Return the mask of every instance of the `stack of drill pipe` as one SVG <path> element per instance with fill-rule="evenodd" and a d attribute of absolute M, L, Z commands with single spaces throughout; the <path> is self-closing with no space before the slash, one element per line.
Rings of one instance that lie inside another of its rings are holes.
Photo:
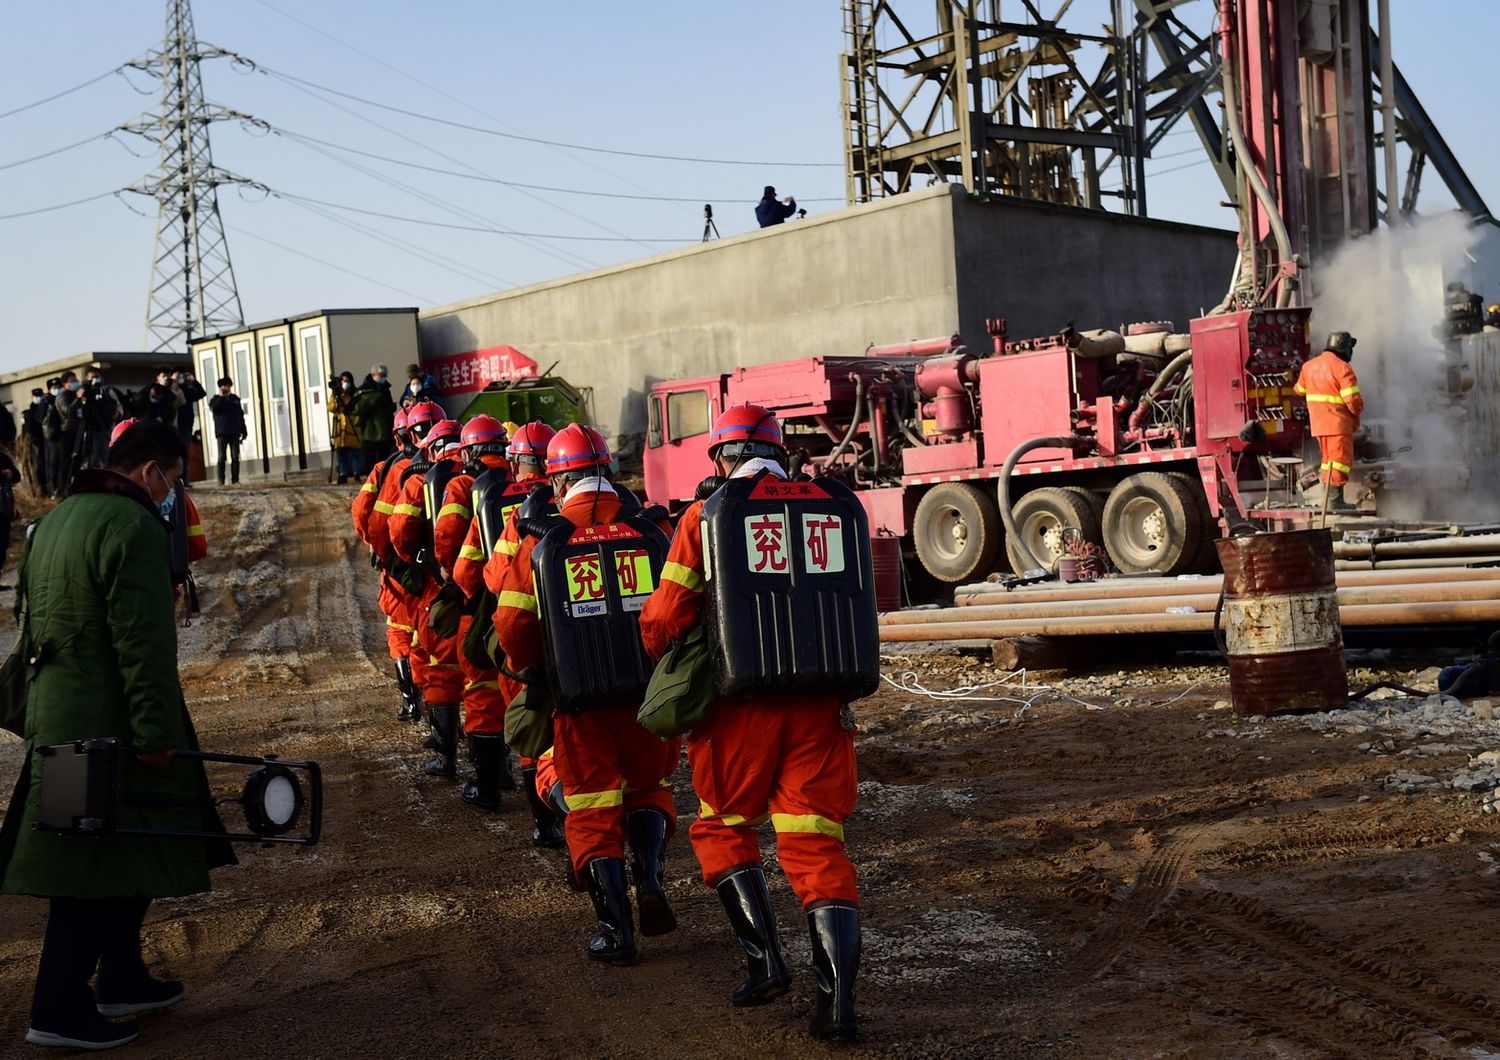
<path fill-rule="evenodd" d="M 897 612 L 881 616 L 881 640 L 890 642 L 1195 632 L 1212 630 L 1222 578 L 1191 579 L 1122 579 L 1006 592 L 998 587 L 969 587 L 958 595 L 959 607 L 932 611 Z M 1500 622 L 1500 569 L 1443 569 L 1419 571 L 1340 571 L 1337 577 L 1341 621 L 1348 628 L 1412 625 Z"/>
<path fill-rule="evenodd" d="M 1465 536 L 1456 535 L 1412 540 L 1393 540 L 1362 543 L 1338 542 L 1334 545 L 1336 568 L 1340 570 L 1368 570 L 1435 569 L 1472 564 L 1487 564 L 1500 563 L 1500 534 L 1490 533 Z"/>

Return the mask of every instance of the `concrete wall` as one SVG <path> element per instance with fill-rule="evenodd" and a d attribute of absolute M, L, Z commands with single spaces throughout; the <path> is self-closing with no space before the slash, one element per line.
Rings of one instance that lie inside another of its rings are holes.
<path fill-rule="evenodd" d="M 645 431 L 645 392 L 655 381 L 725 372 L 739 366 L 808 355 L 858 352 L 871 342 L 950 333 L 956 325 L 954 264 L 949 193 L 939 188 L 664 254 L 648 259 L 420 313 L 419 326 L 424 357 L 444 356 L 505 343 L 517 347 L 544 367 L 557 360 L 556 372 L 578 386 L 592 386 L 595 416 L 608 436 Z"/>
<path fill-rule="evenodd" d="M 1227 289 L 1237 250 L 1233 233 L 1192 226 L 1094 213 L 1072 208 L 1010 202 L 979 201 L 955 195 L 953 227 L 958 265 L 958 327 L 969 347 L 989 348 L 985 318 L 1005 317 L 1011 339 L 1021 339 L 1055 333 L 1071 322 L 1081 329 L 1110 328 L 1132 321 L 1171 320 L 1185 333 L 1188 321 L 1219 302 Z"/>
<path fill-rule="evenodd" d="M 347 370 L 354 374 L 356 386 L 362 382 L 374 364 L 385 364 L 398 393 L 405 384 L 404 374 L 407 365 L 419 360 L 416 312 L 405 311 L 393 313 L 333 314 L 328 317 L 330 335 L 329 348 L 332 358 L 331 371 L 334 375 Z"/>
<path fill-rule="evenodd" d="M 868 345 L 962 332 L 970 346 L 986 348 L 985 316 L 1007 316 L 1013 337 L 1054 332 L 1073 319 L 1082 327 L 1112 326 L 1123 321 L 1169 318 L 1181 325 L 1201 307 L 1216 304 L 1226 287 L 1235 252 L 1232 235 L 1188 226 L 1110 218 L 1079 211 L 969 200 L 961 188 L 945 185 L 597 271 L 422 312 L 418 324 L 424 357 L 441 357 L 509 343 L 578 386 L 591 386 L 597 423 L 611 438 L 641 434 L 645 427 L 645 392 L 657 381 L 727 372 L 737 367 L 796 357 L 857 353 Z"/>

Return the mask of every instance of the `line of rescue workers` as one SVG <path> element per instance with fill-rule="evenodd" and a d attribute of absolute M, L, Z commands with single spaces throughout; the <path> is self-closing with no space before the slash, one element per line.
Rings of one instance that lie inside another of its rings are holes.
<path fill-rule="evenodd" d="M 372 469 L 353 505 L 352 521 L 377 570 L 403 719 L 428 721 L 426 774 L 454 779 L 462 730 L 474 772 L 460 793 L 475 808 L 498 810 L 502 791 L 517 786 L 509 759 L 514 749 L 538 847 L 568 846 L 568 883 L 590 895 L 597 924 L 587 956 L 626 965 L 637 956 L 636 932 L 661 936 L 677 925 L 664 885 L 666 848 L 676 825 L 672 786 L 684 734 L 699 810 L 689 834 L 705 883 L 716 891 L 746 957 L 747 977 L 731 994 L 735 1006 L 760 1005 L 785 993 L 791 984 L 761 863 L 758 826 L 773 824 L 779 861 L 806 914 L 817 990 L 811 1032 L 823 1040 L 855 1037 L 854 986 L 860 955 L 859 896 L 843 833 L 857 797 L 853 723 L 847 703 L 872 692 L 879 678 L 868 529 L 862 505 L 840 482 L 790 475 L 780 424 L 769 411 L 749 404 L 730 408 L 712 426 L 713 472 L 674 527 L 661 507 L 647 508 L 611 476 L 611 455 L 603 436 L 591 426 L 505 425 L 484 414 L 460 425 L 430 401 L 396 413 L 396 453 Z"/>

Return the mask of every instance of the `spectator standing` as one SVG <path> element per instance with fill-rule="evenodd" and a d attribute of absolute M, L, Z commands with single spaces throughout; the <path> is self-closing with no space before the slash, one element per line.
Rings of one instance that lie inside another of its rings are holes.
<path fill-rule="evenodd" d="M 406 408 L 406 399 L 411 398 L 413 402 L 426 401 L 440 402 L 442 395 L 435 378 L 418 364 L 407 365 L 408 384 L 402 395 L 402 405 Z"/>
<path fill-rule="evenodd" d="M 363 451 L 363 467 L 368 470 L 391 452 L 395 409 L 389 382 L 385 378 L 385 367 L 377 364 L 356 391 L 352 411 L 360 445 Z"/>
<path fill-rule="evenodd" d="M 761 228 L 781 224 L 797 210 L 795 198 L 791 196 L 786 197 L 784 201 L 777 201 L 776 190 L 773 186 L 765 186 L 762 198 L 755 209 L 756 218 Z"/>
<path fill-rule="evenodd" d="M 107 386 L 101 372 L 93 367 L 85 370 L 85 381 L 78 392 L 82 434 L 79 439 L 78 465 L 96 469 L 106 467 L 110 433 L 114 426 L 123 416 L 123 398 L 116 389 Z"/>
<path fill-rule="evenodd" d="M 59 496 L 66 482 L 65 468 L 67 451 L 63 439 L 63 420 L 59 407 L 59 399 L 64 393 L 62 378 L 53 378 L 48 381 L 48 399 L 43 419 L 43 431 L 45 446 L 45 474 L 47 485 L 47 496 Z"/>
<path fill-rule="evenodd" d="M 197 381 L 194 369 L 176 372 L 175 379 L 180 392 L 181 402 L 178 408 L 176 425 L 186 453 L 194 434 L 196 413 L 194 406 L 206 396 L 205 388 Z"/>
<path fill-rule="evenodd" d="M 360 478 L 367 472 L 363 462 L 363 445 L 356 410 L 358 398 L 352 373 L 345 370 L 333 383 L 332 391 L 334 396 L 330 409 L 332 424 L 333 443 L 336 455 L 338 484 L 347 484 L 351 477 Z"/>
<path fill-rule="evenodd" d="M 13 452 L 17 442 L 17 426 L 13 410 L 7 405 L 0 410 L 4 414 L 0 416 L 0 446 Z"/>
<path fill-rule="evenodd" d="M 137 418 L 154 419 L 176 429 L 178 422 L 178 410 L 182 402 L 182 391 L 176 380 L 173 368 L 160 368 L 154 381 L 139 392 Z"/>
<path fill-rule="evenodd" d="M 80 465 L 80 448 L 83 432 L 83 412 L 81 396 L 81 383 L 76 373 L 68 371 L 61 377 L 62 391 L 56 398 L 56 406 L 59 414 L 62 446 L 62 467 L 57 494 L 60 494 Z"/>
<path fill-rule="evenodd" d="M 208 402 L 214 425 L 214 429 L 219 448 L 218 481 L 221 486 L 225 483 L 226 462 L 229 468 L 231 484 L 239 484 L 241 446 L 248 435 L 243 406 L 239 397 L 233 393 L 233 380 L 226 376 L 217 380 L 217 392 Z"/>
<path fill-rule="evenodd" d="M 209 869 L 235 860 L 226 842 L 114 836 L 98 841 L 58 837 L 39 830 L 41 762 L 38 747 L 102 737 L 117 738 L 137 751 L 123 765 L 124 826 L 222 832 L 200 762 L 174 759 L 174 750 L 197 744 L 179 681 L 167 526 L 161 514 L 183 473 L 184 461 L 176 431 L 157 422 L 131 427 L 110 450 L 110 468 L 81 471 L 65 501 L 40 521 L 22 562 L 18 593 L 28 605 L 32 663 L 21 779 L 0 832 L 0 879 L 6 892 L 49 899 L 49 911 L 26 1040 L 41 1045 L 98 1049 L 126 1044 L 137 1036 L 136 1026 L 107 1018 L 167 1007 L 183 997 L 182 984 L 152 978 L 142 958 L 141 927 L 152 900 L 209 891 Z"/>
<path fill-rule="evenodd" d="M 48 494 L 48 481 L 46 475 L 46 444 L 44 434 L 44 419 L 50 407 L 50 396 L 41 388 L 33 388 L 31 392 L 31 402 L 21 414 L 21 437 L 19 454 L 25 479 L 39 497 Z"/>

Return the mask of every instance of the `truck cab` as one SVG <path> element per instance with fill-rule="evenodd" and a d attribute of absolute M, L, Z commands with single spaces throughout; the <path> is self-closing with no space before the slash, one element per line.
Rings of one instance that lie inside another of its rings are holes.
<path fill-rule="evenodd" d="M 686 380 L 677 380 L 653 386 L 648 398 L 648 424 L 643 463 L 646 495 L 649 501 L 675 509 L 681 507 L 684 499 L 692 498 L 699 483 L 713 473 L 708 455 L 711 425 L 725 406 L 726 375 L 717 375 Z"/>

